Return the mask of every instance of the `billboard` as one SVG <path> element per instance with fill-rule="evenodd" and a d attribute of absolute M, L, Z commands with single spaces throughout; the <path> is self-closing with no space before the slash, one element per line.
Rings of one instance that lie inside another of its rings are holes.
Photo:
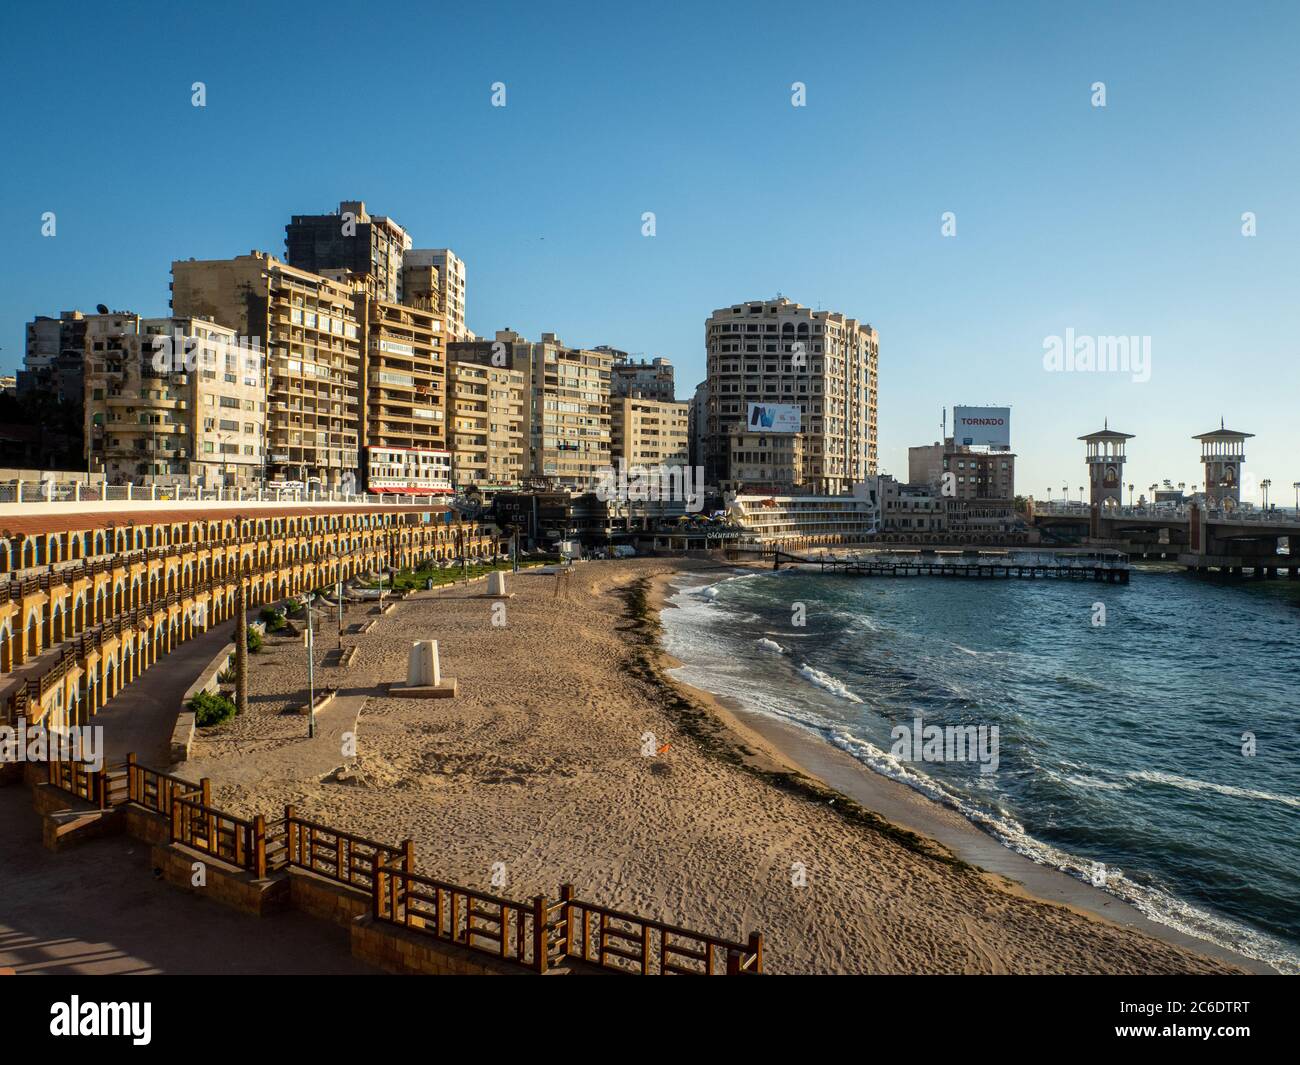
<path fill-rule="evenodd" d="M 958 406 L 954 408 L 953 436 L 955 445 L 982 446 L 1004 449 L 1010 449 L 1009 427 L 1010 407 L 970 407 Z"/>
<path fill-rule="evenodd" d="M 801 432 L 801 412 L 798 404 L 767 404 L 749 403 L 746 430 L 752 432 L 786 433 L 795 434 Z"/>

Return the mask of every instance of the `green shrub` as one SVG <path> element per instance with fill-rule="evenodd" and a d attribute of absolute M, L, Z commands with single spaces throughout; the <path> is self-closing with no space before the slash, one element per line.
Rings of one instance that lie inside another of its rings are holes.
<path fill-rule="evenodd" d="M 247 642 L 249 651 L 254 653 L 259 652 L 263 644 L 263 639 L 261 635 L 257 630 L 250 628 L 248 631 Z"/>
<path fill-rule="evenodd" d="M 209 727 L 221 724 L 236 714 L 237 710 L 236 704 L 226 696 L 203 691 L 194 696 L 189 703 L 190 709 L 194 711 L 197 727 Z"/>

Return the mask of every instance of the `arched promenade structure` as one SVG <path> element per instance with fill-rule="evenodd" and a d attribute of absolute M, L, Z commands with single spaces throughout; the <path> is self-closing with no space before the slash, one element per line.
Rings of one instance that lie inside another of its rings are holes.
<path fill-rule="evenodd" d="M 243 572 L 251 607 L 346 581 L 381 564 L 405 568 L 454 558 L 485 559 L 495 555 L 499 547 L 496 528 L 479 522 L 448 520 L 446 507 L 367 503 L 150 503 L 142 505 L 6 504 L 0 507 L 0 720 L 82 725 L 120 690 L 181 643 L 232 618 L 237 580 Z"/>

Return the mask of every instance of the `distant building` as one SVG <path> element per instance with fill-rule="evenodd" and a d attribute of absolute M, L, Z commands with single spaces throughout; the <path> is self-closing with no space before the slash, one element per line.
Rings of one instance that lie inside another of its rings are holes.
<path fill-rule="evenodd" d="M 740 495 L 728 500 L 728 517 L 750 538 L 766 543 L 783 542 L 790 544 L 823 545 L 858 543 L 869 540 L 879 531 L 879 502 L 872 490 L 859 486 L 861 490 L 851 494 L 829 496 L 819 495 L 784 496 Z"/>
<path fill-rule="evenodd" d="M 519 485 L 524 475 L 525 451 L 525 411 L 527 403 L 527 378 L 525 373 L 510 366 L 494 366 L 490 357 L 475 358 L 474 353 L 462 349 L 452 360 L 451 411 L 454 479 L 458 492 L 473 488 L 492 490 Z"/>
<path fill-rule="evenodd" d="M 452 487 L 448 423 L 448 370 L 443 318 L 437 310 L 418 308 L 375 298 L 366 291 L 355 292 L 355 315 L 365 335 L 365 390 L 363 394 L 364 485 L 368 491 L 425 494 L 451 493 Z"/>
<path fill-rule="evenodd" d="M 689 461 L 692 466 L 702 466 L 705 446 L 704 435 L 707 422 L 708 398 L 708 380 L 698 383 L 690 400 L 688 420 L 689 448 Z"/>
<path fill-rule="evenodd" d="M 878 333 L 868 324 L 830 311 L 815 311 L 784 298 L 741 303 L 715 311 L 706 322 L 708 400 L 704 438 L 705 481 L 713 485 L 732 480 L 729 469 L 732 430 L 746 424 L 751 404 L 786 405 L 798 408 L 803 439 L 803 483 L 820 493 L 841 494 L 877 470 L 877 413 Z"/>
<path fill-rule="evenodd" d="M 928 483 L 902 483 L 887 475 L 881 475 L 877 481 L 881 510 L 880 532 L 886 536 L 915 538 L 917 542 L 943 539 L 948 529 L 950 501 L 941 495 L 937 487 Z"/>
<path fill-rule="evenodd" d="M 17 379 L 16 375 L 0 375 L 0 395 L 15 395 L 17 392 Z"/>
<path fill-rule="evenodd" d="M 26 325 L 26 345 L 23 369 L 17 373 L 15 383 L 16 391 L 23 395 L 39 392 L 55 396 L 61 403 L 81 404 L 84 391 L 84 361 L 87 317 L 81 311 L 63 311 L 58 318 L 38 316 Z"/>
<path fill-rule="evenodd" d="M 522 477 L 557 489 L 584 490 L 592 488 L 611 461 L 611 414 L 609 390 L 611 355 L 604 351 L 567 348 L 553 333 L 544 333 L 539 342 L 531 342 L 511 329 L 497 330 L 494 339 L 452 343 L 451 359 L 518 370 L 523 376 L 525 399 L 523 414 L 525 445 Z"/>
<path fill-rule="evenodd" d="M 261 482 L 265 428 L 264 354 L 260 348 L 240 347 L 235 331 L 205 319 L 174 317 L 146 319 L 127 311 L 88 316 L 85 413 L 88 468 L 110 484 L 143 483 L 201 487 L 254 487 Z"/>
<path fill-rule="evenodd" d="M 357 487 L 362 429 L 362 324 L 356 316 L 356 288 L 293 267 L 262 251 L 226 260 L 178 261 L 172 263 L 172 309 L 176 315 L 208 318 L 235 331 L 241 338 L 256 340 L 267 354 L 266 400 L 268 405 L 266 459 L 268 479 L 320 484 L 324 488 Z"/>
<path fill-rule="evenodd" d="M 627 466 L 686 466 L 689 462 L 689 404 L 624 396 L 611 399 L 611 460 L 622 459 Z"/>
<path fill-rule="evenodd" d="M 610 466 L 611 419 L 609 389 L 611 358 L 607 353 L 566 347 L 554 333 L 543 333 L 540 340 L 530 346 L 529 383 L 530 390 L 529 447 L 528 474 L 562 488 L 588 489 L 599 480 L 600 471 Z"/>
<path fill-rule="evenodd" d="M 978 450 L 966 445 L 957 445 L 951 436 L 941 443 L 909 448 L 909 484 L 925 484 L 942 489 L 945 497 L 959 500 L 1013 500 L 1015 492 L 1015 454 L 1008 451 Z"/>
<path fill-rule="evenodd" d="M 400 225 L 387 216 L 370 216 L 363 201 L 345 201 L 340 203 L 338 213 L 321 215 L 294 215 L 286 228 L 286 261 L 290 266 L 320 275 L 330 271 L 347 270 L 363 281 L 376 298 L 392 302 L 402 302 L 402 257 L 411 246 L 411 239 Z"/>
<path fill-rule="evenodd" d="M 448 346 L 452 372 L 451 416 L 454 445 L 455 482 L 458 488 L 489 488 L 518 485 L 530 474 L 528 462 L 531 418 L 531 383 L 532 343 L 509 329 L 497 331 L 495 340 L 452 341 Z"/>
<path fill-rule="evenodd" d="M 449 248 L 434 249 L 412 249 L 405 254 L 404 261 L 412 266 L 436 267 L 439 272 L 440 284 L 438 309 L 446 318 L 448 334 L 453 340 L 460 341 L 469 339 L 466 323 L 466 271 L 464 262 Z"/>
<path fill-rule="evenodd" d="M 667 358 L 657 357 L 650 361 L 632 361 L 627 353 L 604 346 L 599 346 L 593 350 L 609 353 L 612 357 L 610 389 L 611 398 L 629 397 L 671 402 L 675 401 L 675 385 L 673 364 Z"/>
<path fill-rule="evenodd" d="M 764 492 L 791 494 L 797 486 L 803 483 L 803 434 L 764 433 L 747 431 L 738 427 L 730 436 L 729 469 L 732 477 L 719 486 L 723 492 L 732 491 L 749 493 Z"/>

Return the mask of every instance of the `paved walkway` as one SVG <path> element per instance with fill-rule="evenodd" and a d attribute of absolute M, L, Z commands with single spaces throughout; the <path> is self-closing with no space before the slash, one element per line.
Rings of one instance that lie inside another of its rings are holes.
<path fill-rule="evenodd" d="M 149 846 L 124 835 L 89 841 L 56 855 L 42 848 L 39 820 L 33 811 L 30 790 L 21 783 L 0 788 L 0 834 L 5 852 L 0 864 L 0 968 L 11 967 L 21 974 L 364 974 L 378 971 L 351 957 L 348 930 L 291 911 L 262 918 L 247 916 L 152 878 Z"/>
<path fill-rule="evenodd" d="M 125 760 L 128 753 L 135 752 L 143 764 L 162 769 L 171 764 L 170 741 L 184 694 L 207 665 L 232 638 L 234 622 L 222 622 L 211 630 L 178 646 L 175 650 L 165 655 L 108 701 L 89 723 L 104 727 L 106 759 L 109 764 Z"/>

